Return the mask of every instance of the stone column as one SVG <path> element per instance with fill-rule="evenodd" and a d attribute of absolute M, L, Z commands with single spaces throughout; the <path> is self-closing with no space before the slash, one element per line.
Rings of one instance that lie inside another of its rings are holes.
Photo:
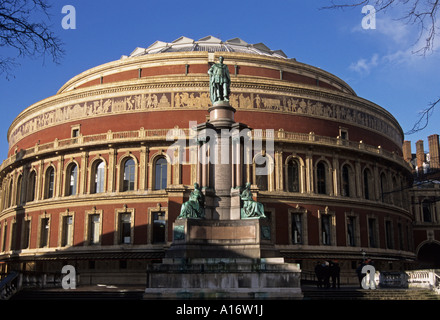
<path fill-rule="evenodd" d="M 36 181 L 35 200 L 39 200 L 43 199 L 44 188 L 43 183 L 44 164 L 44 160 L 40 160 L 39 167 L 38 172 L 37 170 Z"/>
<path fill-rule="evenodd" d="M 110 147 L 109 150 L 109 156 L 108 175 L 108 192 L 114 192 L 115 190 L 115 184 L 116 160 L 116 151 L 114 148 Z"/>
<path fill-rule="evenodd" d="M 362 196 L 363 177 L 361 167 L 360 161 L 358 160 L 356 160 L 355 165 L 355 175 L 356 197 L 361 198 Z"/>
<path fill-rule="evenodd" d="M 61 155 L 58 158 L 58 164 L 56 167 L 56 171 L 55 173 L 56 175 L 54 183 L 54 196 L 55 198 L 61 196 L 64 188 L 63 187 L 64 166 L 64 157 L 65 156 Z"/>
<path fill-rule="evenodd" d="M 331 176 L 333 181 L 333 189 L 330 188 L 330 190 L 333 190 L 333 195 L 335 196 L 339 196 L 341 192 L 340 191 L 340 184 L 341 186 L 340 179 L 339 161 L 338 157 L 339 158 L 336 154 L 333 154 L 333 162 L 332 160 L 333 171 Z"/>
<path fill-rule="evenodd" d="M 86 186 L 87 180 L 87 176 L 88 158 L 89 156 L 87 151 L 84 151 L 81 156 L 81 167 L 78 173 L 79 177 L 80 175 L 79 184 L 80 182 L 79 187 L 78 193 L 80 194 L 84 194 L 86 193 L 87 185 Z"/>
<path fill-rule="evenodd" d="M 306 192 L 309 193 L 313 193 L 314 191 L 314 178 L 313 161 L 313 157 L 311 153 L 309 151 L 306 155 Z"/>
<path fill-rule="evenodd" d="M 201 144 L 200 142 L 197 142 L 197 152 L 195 161 L 196 169 L 196 181 L 202 188 L 202 164 L 200 160 Z"/>
<path fill-rule="evenodd" d="M 147 189 L 147 175 L 148 155 L 149 151 L 148 147 L 144 146 L 141 146 L 140 157 L 140 166 L 139 170 L 140 176 L 140 180 L 139 178 L 140 184 L 139 189 L 143 191 Z"/>
<path fill-rule="evenodd" d="M 276 190 L 283 191 L 284 189 L 284 178 L 283 180 L 284 173 L 283 152 L 280 148 L 275 154 L 275 168 Z"/>
<path fill-rule="evenodd" d="M 225 137 L 218 135 L 216 140 L 214 153 L 217 160 L 212 166 L 214 173 L 214 178 L 212 187 L 214 188 L 218 205 L 216 209 L 219 216 L 220 220 L 231 219 L 230 212 L 230 208 L 231 202 L 230 195 L 232 184 L 232 174 L 231 141 L 229 136 Z"/>

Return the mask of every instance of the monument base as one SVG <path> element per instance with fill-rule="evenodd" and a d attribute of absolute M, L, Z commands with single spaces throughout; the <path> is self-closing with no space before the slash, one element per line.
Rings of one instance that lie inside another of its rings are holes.
<path fill-rule="evenodd" d="M 148 265 L 147 270 L 147 287 L 144 294 L 145 299 L 212 299 L 217 298 L 232 299 L 236 298 L 249 299 L 302 299 L 302 294 L 300 286 L 300 275 L 301 271 L 298 265 L 285 263 L 270 240 L 270 234 L 267 230 L 266 219 L 226 220 L 180 219 L 174 222 L 174 238 L 173 243 L 162 262 Z"/>
<path fill-rule="evenodd" d="M 166 258 L 247 258 L 254 259 L 280 257 L 279 253 L 271 242 L 270 237 L 270 227 L 265 219 L 225 220 L 183 219 L 179 219 L 174 222 L 173 227 L 173 243 L 166 253 Z"/>
<path fill-rule="evenodd" d="M 147 287 L 144 293 L 144 299 L 302 299 L 303 297 L 300 286 L 300 270 L 297 264 L 284 263 L 283 258 L 252 259 L 236 258 L 238 259 L 226 258 L 222 259 L 164 259 L 162 264 L 150 264 L 147 269 Z"/>

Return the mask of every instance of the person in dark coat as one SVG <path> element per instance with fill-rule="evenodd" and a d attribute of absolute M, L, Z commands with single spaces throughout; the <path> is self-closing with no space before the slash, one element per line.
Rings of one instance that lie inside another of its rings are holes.
<path fill-rule="evenodd" d="M 363 273 L 362 272 L 362 268 L 367 264 L 365 260 L 363 260 L 358 266 L 356 270 L 356 271 L 359 281 L 360 288 L 362 288 L 362 281 L 364 277 L 367 274 Z"/>
<path fill-rule="evenodd" d="M 328 261 L 324 261 L 323 265 L 323 287 L 325 288 L 329 288 L 330 286 L 330 272 L 329 263 Z"/>
<path fill-rule="evenodd" d="M 337 261 L 331 261 L 330 264 L 329 269 L 330 267 L 330 274 L 332 281 L 332 287 L 335 288 L 340 288 L 340 267 Z"/>
<path fill-rule="evenodd" d="M 323 286 L 323 280 L 324 272 L 322 264 L 320 261 L 318 261 L 315 267 L 315 272 L 317 279 L 317 286 L 318 288 L 322 288 Z"/>

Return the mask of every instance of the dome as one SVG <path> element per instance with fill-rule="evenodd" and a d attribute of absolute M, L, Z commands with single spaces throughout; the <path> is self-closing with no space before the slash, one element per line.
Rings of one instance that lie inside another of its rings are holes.
<path fill-rule="evenodd" d="M 209 36 L 196 40 L 194 40 L 183 36 L 169 43 L 161 41 L 155 42 L 147 48 L 136 48 L 128 57 L 135 57 L 150 54 L 169 52 L 191 52 L 196 51 L 219 52 L 234 52 L 255 54 L 287 59 L 286 54 L 281 50 L 272 50 L 262 43 L 250 44 L 239 38 L 235 38 L 225 41 L 223 41 L 213 36 Z"/>

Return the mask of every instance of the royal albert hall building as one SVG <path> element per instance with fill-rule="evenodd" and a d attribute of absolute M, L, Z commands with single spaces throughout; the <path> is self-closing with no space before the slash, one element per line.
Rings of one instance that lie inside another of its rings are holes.
<path fill-rule="evenodd" d="M 255 200 L 263 203 L 271 232 L 271 240 L 287 262 L 300 263 L 303 278 L 312 273 L 318 261 L 337 260 L 341 267 L 341 283 L 357 282 L 355 269 L 364 256 L 373 260 L 377 270 L 400 270 L 408 267 L 415 259 L 412 231 L 413 218 L 410 214 L 406 188 L 412 184 L 412 170 L 402 157 L 403 132 L 398 122 L 387 110 L 357 95 L 349 85 L 333 74 L 287 57 L 281 50 L 273 51 L 262 43 L 249 44 L 238 38 L 225 41 L 210 36 L 196 41 L 182 37 L 170 43 L 158 41 L 147 48 L 136 48 L 130 55 L 82 72 L 63 85 L 56 94 L 28 107 L 17 116 L 8 130 L 9 151 L 0 168 L 1 189 L 0 248 L 1 271 L 18 270 L 29 272 L 60 272 L 64 264 L 74 265 L 82 283 L 98 283 L 111 280 L 115 283 L 145 283 L 146 263 L 160 261 L 172 241 L 172 226 L 198 178 L 196 162 L 172 162 L 168 150 L 178 136 L 189 136 L 191 124 L 209 121 L 210 98 L 208 69 L 222 55 L 231 75 L 230 104 L 236 109 L 235 121 L 246 124 L 264 139 L 273 139 L 273 151 L 268 153 L 264 148 L 254 155 L 252 164 L 245 164 L 242 183 L 251 182 Z M 273 168 L 268 175 L 255 175 L 260 156 Z M 189 156 L 191 147 L 189 142 L 185 151 Z"/>

